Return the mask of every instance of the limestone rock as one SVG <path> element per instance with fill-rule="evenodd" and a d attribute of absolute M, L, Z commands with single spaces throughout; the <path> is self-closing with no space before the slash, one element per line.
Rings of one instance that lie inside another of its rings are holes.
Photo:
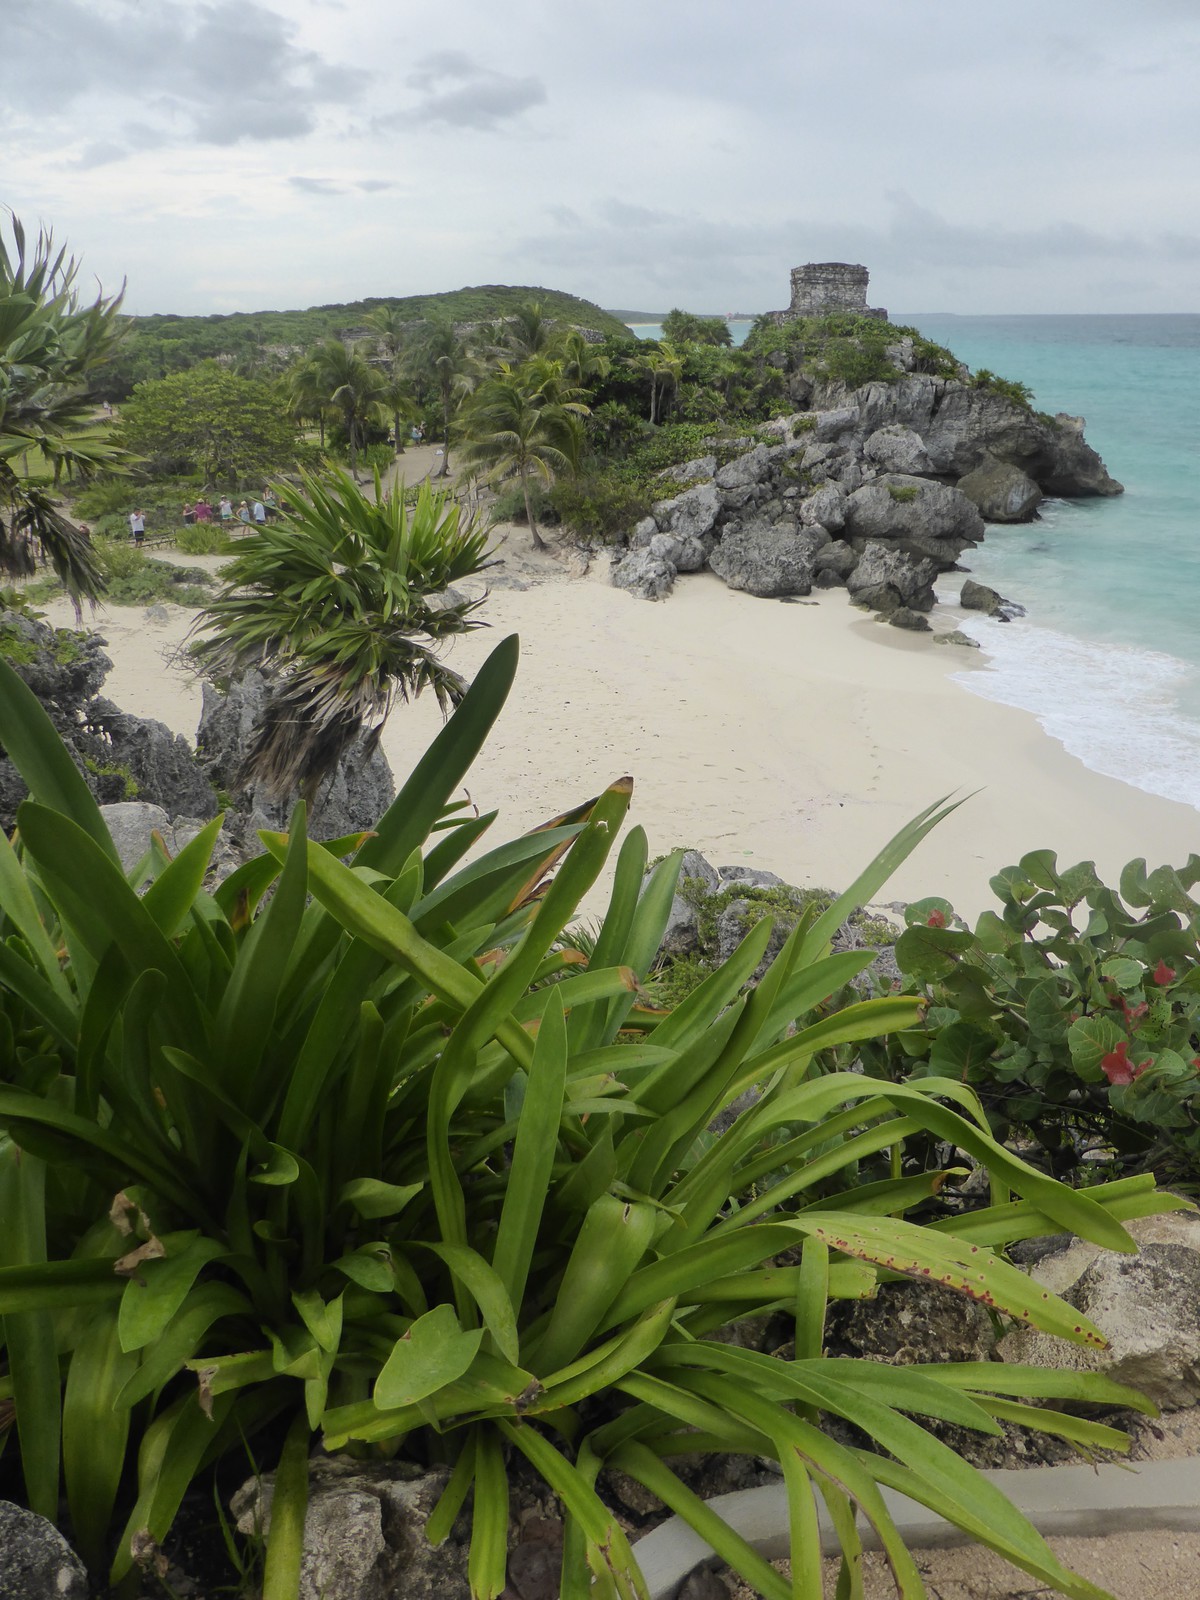
<path fill-rule="evenodd" d="M 874 1297 L 867 1301 L 835 1301 L 830 1304 L 826 1332 L 826 1351 L 832 1355 L 846 1355 L 902 1365 L 952 1361 L 988 1361 L 991 1357 L 995 1339 L 986 1307 L 937 1283 L 882 1283 Z"/>
<path fill-rule="evenodd" d="M 797 513 L 801 524 L 809 526 L 823 526 L 831 535 L 840 532 L 845 526 L 846 514 L 845 510 L 846 496 L 842 489 L 832 484 L 826 484 L 800 502 Z"/>
<path fill-rule="evenodd" d="M 58 1530 L 47 1520 L 26 1509 L 6 1501 L 0 1501 L 0 1600 L 87 1600 L 90 1590 L 84 1566 Z"/>
<path fill-rule="evenodd" d="M 813 436 L 816 442 L 825 443 L 842 439 L 856 430 L 860 423 L 860 414 L 857 406 L 842 406 L 817 413 Z"/>
<path fill-rule="evenodd" d="M 1006 622 L 1025 614 L 1025 609 L 1017 603 L 1007 599 L 990 587 L 969 578 L 964 581 L 959 599 L 960 606 L 964 609 L 979 611 Z"/>
<path fill-rule="evenodd" d="M 1127 1228 L 1140 1246 L 1137 1256 L 1112 1252 L 1080 1240 L 1032 1265 L 1031 1276 L 1094 1321 L 1110 1342 L 1107 1351 L 1070 1344 L 1035 1330 L 1021 1328 L 1005 1336 L 998 1349 L 1003 1360 L 1099 1372 L 1142 1391 L 1164 1409 L 1184 1408 L 1200 1402 L 1200 1215 L 1189 1211 L 1129 1221 Z"/>
<path fill-rule="evenodd" d="M 678 465 L 674 465 L 666 469 L 659 475 L 683 483 L 712 479 L 717 470 L 717 461 L 715 455 L 710 454 Z"/>
<path fill-rule="evenodd" d="M 611 578 L 612 584 L 644 599 L 654 601 L 666 598 L 672 592 L 677 568 L 647 548 L 632 551 L 612 567 Z"/>
<path fill-rule="evenodd" d="M 211 818 L 218 809 L 215 791 L 197 761 L 188 741 L 159 721 L 128 715 L 107 700 L 99 697 L 90 703 L 87 712 L 88 729 L 103 734 L 110 748 L 108 764 L 124 768 L 136 785 L 139 796 L 171 813 Z"/>
<path fill-rule="evenodd" d="M 710 568 L 730 587 L 760 597 L 806 595 L 811 591 L 814 558 L 829 536 L 818 537 L 815 528 L 795 533 L 771 527 L 754 526 L 724 537 L 709 557 Z"/>
<path fill-rule="evenodd" d="M 911 553 L 932 558 L 945 566 L 952 564 L 963 551 L 983 537 L 984 524 L 976 507 L 958 490 L 936 482 L 900 474 L 890 474 L 851 493 L 846 502 L 846 532 L 857 538 L 895 541 Z"/>
<path fill-rule="evenodd" d="M 1037 483 L 1018 467 L 986 454 L 979 465 L 971 472 L 959 480 L 958 487 L 976 506 L 987 523 L 1020 523 L 1032 520 L 1044 496 Z"/>
<path fill-rule="evenodd" d="M 736 458 L 715 473 L 715 482 L 718 488 L 729 489 L 760 483 L 767 475 L 770 464 L 767 447 L 760 444 L 746 454 Z"/>
<path fill-rule="evenodd" d="M 870 540 L 866 545 L 857 565 L 847 578 L 847 587 L 853 603 L 887 614 L 902 606 L 913 611 L 930 611 L 935 603 L 933 581 L 937 574 L 937 564 L 930 560 L 911 556 L 896 547 Z"/>
<path fill-rule="evenodd" d="M 653 516 L 646 516 L 636 524 L 629 537 L 628 544 L 631 549 L 643 548 L 648 546 L 652 538 L 658 534 L 658 525 Z"/>
<path fill-rule="evenodd" d="M 660 948 L 663 953 L 674 956 L 688 954 L 699 946 L 699 917 L 697 907 L 682 892 L 689 883 L 702 886 L 707 896 L 717 892 L 720 885 L 718 873 L 698 851 L 687 850 L 682 859 L 676 894 L 673 898 L 667 923 Z"/>
<path fill-rule="evenodd" d="M 254 854 L 261 848 L 253 834 L 259 829 L 281 830 L 288 826 L 294 798 L 277 799 L 259 785 L 239 790 L 239 773 L 246 748 L 268 700 L 269 681 L 254 668 L 223 692 L 207 681 L 203 686 L 201 716 L 197 736 L 199 765 L 214 787 L 238 796 L 237 811 L 245 814 L 245 831 Z M 322 784 L 309 811 L 308 831 L 311 838 L 323 840 L 373 828 L 396 794 L 387 759 L 369 735 L 356 740 Z M 230 833 L 236 835 L 238 828 L 231 818 Z"/>
<path fill-rule="evenodd" d="M 814 562 L 814 582 L 823 587 L 835 586 L 845 581 L 859 562 L 859 554 L 848 544 L 840 540 L 834 540 L 817 552 Z"/>
<path fill-rule="evenodd" d="M 908 631 L 921 632 L 931 632 L 931 626 L 927 619 L 917 611 L 913 610 L 906 606 L 900 606 L 886 612 L 886 620 L 889 625 Z"/>
<path fill-rule="evenodd" d="M 936 633 L 933 642 L 938 645 L 950 645 L 976 649 L 980 648 L 980 642 L 958 628 L 950 631 Z"/>
<path fill-rule="evenodd" d="M 365 1463 L 338 1456 L 310 1461 L 310 1482 L 298 1600 L 392 1600 L 400 1594 L 407 1600 L 469 1600 L 465 1539 L 457 1530 L 436 1550 L 425 1539 L 424 1526 L 446 1483 L 445 1471 L 425 1472 L 401 1462 Z M 269 1532 L 274 1474 L 246 1482 L 230 1502 L 240 1533 Z"/>
<path fill-rule="evenodd" d="M 863 448 L 864 457 L 882 471 L 916 475 L 931 474 L 934 470 L 923 442 L 917 433 L 900 423 L 892 423 L 877 430 L 868 437 Z"/>
<path fill-rule="evenodd" d="M 651 509 L 660 530 L 681 537 L 700 538 L 709 533 L 714 525 L 721 507 L 721 498 L 714 482 L 697 485 L 672 499 L 658 502 Z"/>

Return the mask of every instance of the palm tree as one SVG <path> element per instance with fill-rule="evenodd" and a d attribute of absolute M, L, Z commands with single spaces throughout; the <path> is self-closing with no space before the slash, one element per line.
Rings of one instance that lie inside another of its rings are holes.
<path fill-rule="evenodd" d="M 285 407 L 289 416 L 299 424 L 312 420 L 318 423 L 321 450 L 325 448 L 325 418 L 326 402 L 319 368 L 315 360 L 310 358 L 293 367 L 285 374 L 282 382 Z"/>
<path fill-rule="evenodd" d="M 375 472 L 373 499 L 347 474 L 336 470 L 319 476 L 301 472 L 302 498 L 288 485 L 293 510 L 240 544 L 220 594 L 197 620 L 193 652 L 203 669 L 215 678 L 238 676 L 253 666 L 267 670 L 274 687 L 244 759 L 239 783 L 262 783 L 277 797 L 300 790 L 309 800 L 349 746 L 364 730 L 376 742 L 394 704 L 431 689 L 445 712 L 459 701 L 467 685 L 436 656 L 441 641 L 484 624 L 472 616 L 481 601 L 445 600 L 448 587 L 480 571 L 486 563 L 486 535 L 476 518 L 465 517 L 450 495 L 423 485 L 413 508 L 404 505 L 403 485 L 387 497 Z"/>
<path fill-rule="evenodd" d="M 612 363 L 600 347 L 589 342 L 578 328 L 573 328 L 559 341 L 558 356 L 562 363 L 564 374 L 573 381 L 581 385 L 606 378 L 610 372 Z"/>
<path fill-rule="evenodd" d="M 338 415 L 347 433 L 351 476 L 357 479 L 357 457 L 359 444 L 364 441 L 365 426 L 379 416 L 383 379 L 363 356 L 358 345 L 348 347 L 337 338 L 324 340 L 314 354 L 318 383 L 328 404 Z"/>
<path fill-rule="evenodd" d="M 13 249 L 0 237 L 0 571 L 16 577 L 32 574 L 39 545 L 79 611 L 81 600 L 97 598 L 104 581 L 89 541 L 61 514 L 47 489 L 65 476 L 85 479 L 97 470 L 122 471 L 128 454 L 112 442 L 107 429 L 96 422 L 88 385 L 100 367 L 112 358 L 127 329 L 118 314 L 124 290 L 83 306 L 74 287 L 80 266 L 64 249 L 55 250 L 52 234 L 42 229 L 30 253 L 22 223 L 12 217 Z M 47 470 L 41 483 L 18 466 L 40 457 Z"/>
<path fill-rule="evenodd" d="M 650 423 L 655 424 L 661 420 L 659 403 L 664 398 L 669 386 L 673 388 L 677 385 L 682 372 L 683 355 L 668 343 L 660 341 L 657 346 L 638 359 L 638 368 L 650 376 Z"/>
<path fill-rule="evenodd" d="M 434 316 L 421 326 L 410 347 L 409 368 L 415 376 L 431 381 L 439 393 L 442 405 L 444 450 L 441 467 L 435 476 L 447 477 L 450 469 L 450 429 L 453 404 L 471 370 L 473 359 L 467 344 L 459 335 L 452 321 L 446 316 Z"/>
<path fill-rule="evenodd" d="M 485 468 L 492 483 L 515 475 L 520 482 L 533 543 L 537 549 L 547 549 L 537 526 L 529 492 L 534 476 L 549 484 L 559 472 L 577 470 L 584 435 L 580 419 L 588 408 L 573 397 L 578 393 L 565 383 L 560 363 L 542 358 L 515 369 L 505 363 L 479 387 L 466 406 L 462 426 L 464 463 Z"/>
<path fill-rule="evenodd" d="M 379 306 L 364 319 L 378 336 L 378 347 L 386 364 L 387 375 L 380 398 L 382 405 L 392 414 L 396 455 L 405 453 L 401 424 L 402 420 L 411 420 L 416 414 L 414 397 L 404 375 L 404 356 L 414 325 L 393 306 Z"/>
<path fill-rule="evenodd" d="M 546 315 L 540 302 L 527 302 L 518 306 L 515 312 L 505 321 L 502 342 L 509 365 L 515 367 L 534 356 L 556 355 L 564 333 L 562 324 Z"/>

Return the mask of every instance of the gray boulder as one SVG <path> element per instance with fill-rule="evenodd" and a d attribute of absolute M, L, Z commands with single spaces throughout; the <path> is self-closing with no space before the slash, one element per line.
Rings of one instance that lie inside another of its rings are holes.
<path fill-rule="evenodd" d="M 244 815 L 244 831 L 231 819 L 231 833 L 245 832 L 255 854 L 260 847 L 253 836 L 258 829 L 278 830 L 287 828 L 295 797 L 274 798 L 261 784 L 241 788 L 240 772 L 244 755 L 268 701 L 269 685 L 262 673 L 253 668 L 223 692 L 207 681 L 203 684 L 201 717 L 197 735 L 198 759 L 202 770 L 214 787 L 236 796 L 235 810 Z M 396 795 L 394 782 L 385 756 L 368 735 L 355 741 L 322 784 L 309 811 L 308 832 L 315 839 L 329 839 L 372 828 Z"/>
<path fill-rule="evenodd" d="M 885 613 L 888 625 L 908 631 L 921 632 L 932 632 L 931 624 L 921 613 L 906 606 L 900 606 Z"/>
<path fill-rule="evenodd" d="M 731 461 L 715 473 L 715 484 L 722 489 L 729 489 L 761 483 L 767 475 L 771 464 L 767 446 L 760 444 L 749 452 Z"/>
<path fill-rule="evenodd" d="M 1032 1329 L 1017 1329 L 1000 1341 L 999 1354 L 1007 1361 L 1099 1372 L 1138 1389 L 1166 1410 L 1194 1406 L 1200 1399 L 1200 1216 L 1190 1210 L 1131 1221 L 1125 1225 L 1140 1246 L 1138 1255 L 1123 1255 L 1077 1239 L 1065 1250 L 1045 1257 L 1031 1267 L 1031 1277 L 1096 1323 L 1108 1341 L 1108 1349 L 1070 1344 Z"/>
<path fill-rule="evenodd" d="M 1006 599 L 993 589 L 969 578 L 964 581 L 958 602 L 963 609 L 979 611 L 1005 622 L 1025 614 L 1025 608 L 1014 602 Z"/>
<path fill-rule="evenodd" d="M 644 599 L 654 601 L 666 598 L 673 589 L 677 569 L 660 555 L 653 553 L 649 547 L 632 551 L 612 567 L 611 584 Z"/>
<path fill-rule="evenodd" d="M 845 510 L 846 496 L 841 488 L 832 484 L 826 484 L 801 501 L 796 509 L 800 524 L 811 526 L 822 525 L 831 535 L 840 532 L 845 526 L 846 514 Z"/>
<path fill-rule="evenodd" d="M 88 729 L 103 734 L 111 750 L 109 764 L 124 768 L 136 784 L 138 795 L 174 814 L 185 814 L 205 818 L 215 815 L 218 808 L 214 788 L 199 765 L 188 741 L 159 721 L 127 715 L 107 699 L 99 697 L 90 702 L 86 712 Z"/>
<path fill-rule="evenodd" d="M 723 538 L 709 556 L 709 566 L 731 588 L 766 598 L 794 595 L 806 595 L 811 591 L 815 556 L 828 539 L 823 530 L 807 529 L 799 533 L 762 525 L 745 528 Z"/>
<path fill-rule="evenodd" d="M 917 433 L 900 423 L 893 423 L 875 431 L 866 440 L 863 450 L 864 458 L 882 471 L 915 475 L 931 474 L 934 470 L 923 442 Z"/>
<path fill-rule="evenodd" d="M 813 580 L 823 589 L 831 589 L 839 584 L 843 584 L 858 565 L 859 559 L 858 551 L 840 539 L 834 539 L 819 549 L 813 561 Z M 827 582 L 820 581 L 828 578 Z"/>
<path fill-rule="evenodd" d="M 6 1501 L 0 1501 L 0 1600 L 88 1600 L 90 1591 L 85 1568 L 78 1557 L 55 1527 L 45 1519 L 26 1509 Z"/>
<path fill-rule="evenodd" d="M 645 548 L 658 533 L 658 525 L 653 516 L 647 516 L 637 523 L 629 537 L 628 542 L 630 549 Z"/>
<path fill-rule="evenodd" d="M 914 557 L 899 548 L 871 540 L 866 545 L 855 567 L 846 580 L 851 599 L 855 604 L 887 614 L 903 606 L 911 611 L 928 612 L 935 603 L 933 583 L 939 569 L 935 562 L 926 558 Z"/>
<path fill-rule="evenodd" d="M 860 425 L 860 413 L 857 406 L 839 406 L 833 409 L 824 410 L 817 413 L 814 427 L 812 431 L 815 441 L 822 443 L 843 439 L 854 432 Z"/>
<path fill-rule="evenodd" d="M 680 537 L 701 538 L 712 530 L 721 507 L 721 499 L 715 483 L 709 482 L 697 486 L 672 499 L 658 502 L 651 509 L 660 530 Z"/>
<path fill-rule="evenodd" d="M 659 476 L 683 483 L 711 479 L 716 472 L 717 462 L 715 455 L 710 454 L 666 469 Z"/>
<path fill-rule="evenodd" d="M 698 851 L 688 850 L 683 855 L 676 893 L 673 898 L 660 950 L 664 953 L 673 956 L 685 955 L 697 949 L 700 942 L 698 909 L 695 902 L 701 890 L 704 896 L 718 892 L 720 885 L 718 873 Z M 687 892 L 690 883 L 693 892 Z"/>
<path fill-rule="evenodd" d="M 889 423 L 901 423 L 921 435 L 935 472 L 959 479 L 973 471 L 987 455 L 1019 467 L 1048 494 L 1071 496 L 1108 496 L 1122 493 L 1122 486 L 1110 477 L 1099 455 L 1084 442 L 1081 420 L 1063 415 L 1051 419 L 1032 412 L 996 390 L 953 380 L 910 373 L 894 383 L 871 383 L 855 393 L 863 428 L 871 432 Z"/>
<path fill-rule="evenodd" d="M 993 523 L 1022 523 L 1033 519 L 1043 498 L 1042 492 L 1035 481 L 1017 466 L 1001 461 L 990 455 L 985 455 L 979 466 L 959 480 L 957 488 L 975 504 L 984 520 Z"/>
<path fill-rule="evenodd" d="M 900 474 L 890 474 L 849 494 L 845 507 L 847 535 L 858 539 L 894 541 L 911 554 L 930 557 L 944 567 L 952 566 L 961 552 L 983 538 L 984 524 L 976 507 L 957 489 L 936 482 Z"/>
<path fill-rule="evenodd" d="M 107 804 L 100 807 L 101 814 L 116 847 L 124 870 L 128 873 L 145 855 L 152 845 L 151 835 L 154 830 L 159 833 L 168 849 L 174 854 L 174 840 L 170 816 L 162 807 L 138 801 Z"/>
<path fill-rule="evenodd" d="M 392 1600 L 401 1594 L 407 1600 L 469 1600 L 466 1539 L 459 1525 L 436 1550 L 425 1538 L 425 1524 L 447 1482 L 445 1470 L 425 1471 L 401 1462 L 364 1462 L 336 1456 L 311 1460 L 308 1505 L 305 1520 L 301 1574 L 297 1600 Z M 274 1474 L 246 1482 L 230 1501 L 239 1532 L 248 1538 L 269 1532 Z"/>

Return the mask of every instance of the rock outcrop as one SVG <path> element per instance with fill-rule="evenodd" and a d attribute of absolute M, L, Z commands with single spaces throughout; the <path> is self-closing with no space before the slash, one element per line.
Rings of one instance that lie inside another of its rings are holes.
<path fill-rule="evenodd" d="M 922 628 L 921 616 L 934 605 L 933 580 L 983 538 L 986 523 L 1030 520 L 1045 495 L 1114 495 L 1123 491 L 1085 441 L 1079 419 L 1037 415 L 1004 389 L 970 380 L 915 371 L 914 339 L 906 336 L 887 351 L 898 372 L 893 382 L 874 381 L 852 390 L 807 368 L 787 374 L 791 392 L 812 408 L 765 424 L 756 443 L 746 440 L 723 460 L 713 452 L 665 474 L 689 486 L 658 502 L 629 535 L 630 554 L 613 564 L 612 582 L 648 599 L 668 597 L 678 573 L 708 567 L 730 586 L 764 598 L 787 598 L 845 584 L 858 604 L 881 604 L 896 625 Z M 885 576 L 880 577 L 881 545 L 893 553 Z M 1017 612 L 1006 602 L 990 613 L 1004 620 Z M 783 349 L 770 360 L 786 367 L 791 355 Z"/>
<path fill-rule="evenodd" d="M 0 1600 L 86 1600 L 91 1593 L 84 1565 L 52 1523 L 30 1511 L 7 1501 L 0 1501 Z"/>

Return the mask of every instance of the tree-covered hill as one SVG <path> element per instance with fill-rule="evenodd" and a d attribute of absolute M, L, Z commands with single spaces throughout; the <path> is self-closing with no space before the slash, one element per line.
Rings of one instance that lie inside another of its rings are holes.
<path fill-rule="evenodd" d="M 429 295 L 367 297 L 359 301 L 293 310 L 187 316 L 163 314 L 131 318 L 132 331 L 118 359 L 105 371 L 101 397 L 116 400 L 126 397 L 136 382 L 183 370 L 206 358 L 221 358 L 258 375 L 282 371 L 296 356 L 328 338 L 348 339 L 368 333 L 366 317 L 381 308 L 394 308 L 403 319 L 415 322 L 443 315 L 458 323 L 489 321 L 511 316 L 523 303 L 538 302 L 548 317 L 603 334 L 630 337 L 621 321 L 591 302 L 561 291 L 531 286 L 481 285 Z"/>

